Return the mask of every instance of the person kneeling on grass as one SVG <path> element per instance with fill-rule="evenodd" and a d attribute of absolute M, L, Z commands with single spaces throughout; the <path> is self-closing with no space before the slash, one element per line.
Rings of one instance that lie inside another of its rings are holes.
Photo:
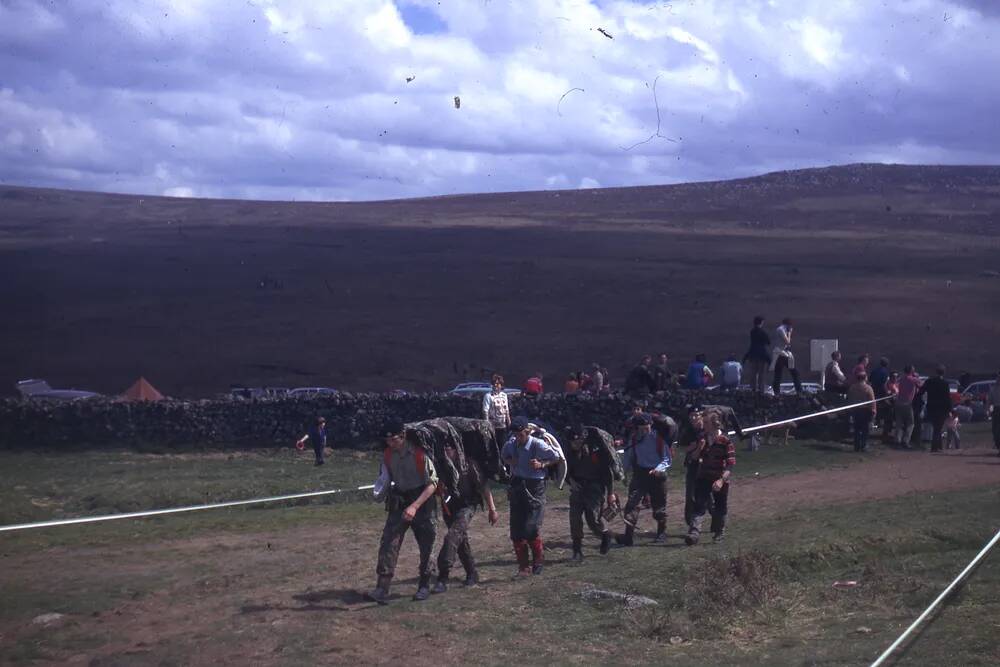
<path fill-rule="evenodd" d="M 518 576 L 542 573 L 544 561 L 543 545 L 540 532 L 544 515 L 546 474 L 546 468 L 558 464 L 561 460 L 557 452 L 542 439 L 532 436 L 529 431 L 529 421 L 521 415 L 512 421 L 511 428 L 512 436 L 502 448 L 501 459 L 510 468 L 511 478 L 508 492 L 510 521 L 510 534 L 519 567 Z M 529 568 L 528 557 L 529 546 L 534 560 Z"/>
<path fill-rule="evenodd" d="M 394 575 L 401 545 L 408 529 L 412 529 L 419 546 L 420 560 L 418 589 L 413 599 L 421 602 L 429 597 L 429 581 L 432 573 L 431 553 L 435 539 L 437 518 L 436 503 L 432 500 L 438 481 L 436 470 L 430 456 L 418 445 L 407 441 L 403 422 L 395 421 L 385 425 L 382 434 L 386 446 L 382 471 L 385 476 L 387 516 L 381 539 L 376 569 L 377 587 L 366 596 L 379 604 L 387 604 L 390 583 Z"/>
<path fill-rule="evenodd" d="M 731 470 L 735 465 L 735 446 L 721 430 L 721 416 L 715 412 L 707 412 L 704 417 L 705 430 L 703 436 L 691 445 L 689 456 L 698 463 L 694 494 L 694 505 L 689 523 L 689 530 L 684 542 L 689 546 L 699 543 L 701 521 L 707 511 L 711 511 L 711 528 L 715 541 L 722 541 L 725 531 Z"/>
<path fill-rule="evenodd" d="M 458 495 L 444 501 L 444 521 L 448 528 L 438 556 L 438 580 L 431 592 L 437 594 L 446 592 L 450 572 L 457 556 L 466 571 L 465 585 L 470 587 L 478 584 L 479 578 L 468 535 L 469 526 L 477 505 L 481 507 L 484 501 L 488 510 L 488 517 L 490 525 L 497 525 L 498 515 L 488 480 L 483 473 L 480 465 L 473 458 L 465 458 L 466 470 L 458 469 Z M 458 467 L 459 463 L 458 453 L 454 445 L 450 443 L 444 446 L 445 455 Z"/>

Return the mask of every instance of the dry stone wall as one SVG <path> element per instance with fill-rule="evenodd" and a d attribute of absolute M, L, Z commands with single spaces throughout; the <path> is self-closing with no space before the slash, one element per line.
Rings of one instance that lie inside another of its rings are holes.
<path fill-rule="evenodd" d="M 443 416 L 481 417 L 481 400 L 445 394 L 397 395 L 343 393 L 326 398 L 238 401 L 228 400 L 136 402 L 89 400 L 61 403 L 19 400 L 0 401 L 0 447 L 9 448 L 49 446 L 119 446 L 146 445 L 172 447 L 209 446 L 262 446 L 291 445 L 320 414 L 326 417 L 330 443 L 332 447 L 364 449 L 373 445 L 381 423 L 392 417 L 408 422 Z M 535 398 L 513 397 L 512 412 L 557 429 L 577 420 L 617 434 L 634 401 L 620 394 L 602 396 L 550 394 Z M 801 415 L 825 406 L 817 397 L 755 397 L 748 394 L 721 395 L 679 390 L 647 398 L 648 409 L 677 416 L 692 402 L 733 406 L 744 427 Z M 815 421 L 802 426 L 814 430 L 830 422 Z"/>

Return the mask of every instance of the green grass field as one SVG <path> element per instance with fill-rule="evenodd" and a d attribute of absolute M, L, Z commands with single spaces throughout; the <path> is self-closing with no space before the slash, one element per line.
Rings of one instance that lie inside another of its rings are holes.
<path fill-rule="evenodd" d="M 781 511 L 733 519 L 726 542 L 686 548 L 676 538 L 666 547 L 651 547 L 647 542 L 600 557 L 590 543 L 584 565 L 564 563 L 567 538 L 549 541 L 554 550 L 544 577 L 509 582 L 513 567 L 502 529 L 483 530 L 479 565 L 490 583 L 478 591 L 455 590 L 421 605 L 408 603 L 409 583 L 400 584 L 401 600 L 385 608 L 363 607 L 354 611 L 356 622 L 371 630 L 373 642 L 396 626 L 412 637 L 434 637 L 465 664 L 582 664 L 609 663 L 855 665 L 872 661 L 975 554 L 1000 525 L 1000 484 L 959 491 L 913 494 L 885 500 L 807 508 L 788 503 Z M 123 549 L 122 566 L 105 562 L 100 575 L 83 570 L 76 575 L 5 580 L 0 612 L 0 634 L 14 631 L 18 637 L 0 647 L 0 664 L 33 664 L 106 648 L 106 642 L 81 626 L 23 630 L 35 614 L 54 611 L 78 618 L 107 616 L 112 609 L 179 596 L 196 610 L 223 594 L 223 609 L 244 607 L 236 616 L 204 611 L 204 628 L 187 644 L 168 640 L 137 664 L 186 664 L 198 656 L 198 641 L 239 651 L 249 624 L 273 605 L 274 591 L 301 590 L 308 548 L 289 551 L 288 543 L 321 530 L 327 548 L 364 533 L 352 552 L 336 555 L 338 566 L 363 575 L 356 588 L 368 586 L 370 552 L 384 513 L 364 492 L 328 500 L 209 511 L 144 520 L 115 521 L 79 528 L 0 533 L 0 555 L 10 567 L 22 560 L 59 567 Z M 374 454 L 336 452 L 321 469 L 313 466 L 311 456 L 285 449 L 268 452 L 189 452 L 181 454 L 25 451 L 0 453 L 0 524 L 222 501 L 371 483 L 379 461 Z M 1000 554 L 993 554 L 897 662 L 902 665 L 992 665 L 1000 661 Z M 738 467 L 743 476 L 778 477 L 802 471 L 866 465 L 886 454 L 881 449 L 860 456 L 841 443 L 797 441 L 739 454 Z M 298 603 L 314 613 L 283 634 L 280 664 L 314 664 L 332 637 L 318 629 L 324 607 Z M 590 587 L 651 597 L 658 605 L 629 610 L 621 601 L 586 601 L 579 593 Z M 258 549 L 271 540 L 284 540 L 285 551 L 264 557 Z M 566 516 L 553 507 L 546 524 L 561 525 Z M 966 432 L 968 445 L 984 437 L 977 425 Z M 255 563 L 253 572 L 233 570 L 233 560 Z M 552 491 L 550 504 L 565 502 L 566 491 Z M 834 588 L 836 581 L 857 581 L 850 588 Z M 680 489 L 680 470 L 674 470 L 673 489 Z M 111 664 L 134 664 L 127 656 Z M 317 601 L 334 593 L 318 590 Z M 496 493 L 502 511 L 505 494 Z"/>

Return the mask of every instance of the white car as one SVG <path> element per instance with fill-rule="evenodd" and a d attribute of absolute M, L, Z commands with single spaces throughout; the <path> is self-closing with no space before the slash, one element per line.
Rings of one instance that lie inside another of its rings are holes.
<path fill-rule="evenodd" d="M 465 382 L 457 385 L 447 393 L 449 394 L 476 398 L 480 398 L 491 391 L 492 387 L 490 383 L 486 382 Z M 504 388 L 504 392 L 509 396 L 520 396 L 522 392 L 518 389 L 514 388 Z"/>

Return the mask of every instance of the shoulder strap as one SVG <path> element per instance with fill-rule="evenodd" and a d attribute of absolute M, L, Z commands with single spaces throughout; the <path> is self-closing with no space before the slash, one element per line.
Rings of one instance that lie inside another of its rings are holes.
<path fill-rule="evenodd" d="M 417 472 L 420 476 L 424 474 L 425 464 L 425 450 L 421 447 L 417 447 L 414 453 L 415 460 Z"/>

